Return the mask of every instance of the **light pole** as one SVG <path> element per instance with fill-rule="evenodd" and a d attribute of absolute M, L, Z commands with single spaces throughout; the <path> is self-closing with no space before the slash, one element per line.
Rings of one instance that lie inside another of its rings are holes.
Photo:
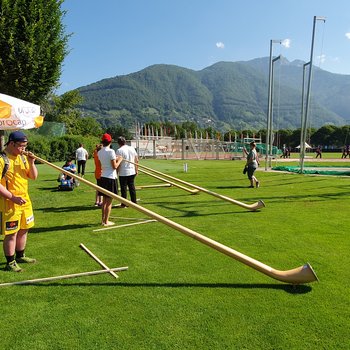
<path fill-rule="evenodd" d="M 304 166 L 305 150 L 305 146 L 307 129 L 309 109 L 311 89 L 312 71 L 313 53 L 314 47 L 315 29 L 317 20 L 322 20 L 324 23 L 326 19 L 325 17 L 320 17 L 314 16 L 313 23 L 313 27 L 311 47 L 310 60 L 308 63 L 304 64 L 303 77 L 302 97 L 301 120 L 302 125 L 301 126 L 300 149 L 300 172 L 303 173 Z M 305 68 L 308 64 L 309 66 L 308 82 L 307 91 L 305 109 L 305 114 L 304 111 L 304 82 Z"/>
<path fill-rule="evenodd" d="M 273 99 L 272 95 L 273 91 L 273 65 L 274 61 L 272 57 L 273 57 L 273 44 L 278 43 L 278 44 L 282 44 L 282 40 L 270 40 L 270 50 L 269 67 L 269 71 L 268 94 L 268 98 L 267 121 L 267 127 L 266 142 L 266 146 L 265 171 L 267 171 L 270 151 L 272 151 L 272 134 L 271 130 L 272 126 L 272 103 Z M 276 60 L 280 58 L 280 56 L 276 59 Z M 271 150 L 270 148 L 271 145 Z"/>

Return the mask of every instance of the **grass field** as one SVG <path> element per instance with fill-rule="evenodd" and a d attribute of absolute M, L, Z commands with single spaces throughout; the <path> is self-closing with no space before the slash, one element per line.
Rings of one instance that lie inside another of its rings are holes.
<path fill-rule="evenodd" d="M 279 270 L 288 270 L 309 262 L 319 276 L 320 282 L 295 287 L 279 282 L 188 237 L 158 222 L 98 232 L 101 212 L 93 206 L 95 193 L 93 189 L 83 184 L 71 192 L 57 192 L 57 172 L 46 165 L 39 165 L 39 179 L 31 184 L 31 194 L 35 212 L 36 227 L 31 230 L 26 255 L 38 258 L 38 264 L 25 267 L 24 273 L 14 274 L 3 271 L 4 257 L 0 261 L 0 283 L 97 270 L 101 267 L 78 246 L 81 242 L 110 267 L 129 266 L 129 271 L 121 272 L 118 280 L 107 274 L 22 286 L 1 287 L 1 349 L 8 349 L 287 349 L 350 349 L 350 341 L 349 244 L 350 179 L 346 177 L 309 176 L 261 171 L 256 172 L 262 186 L 258 189 L 247 188 L 249 182 L 242 173 L 243 161 L 186 161 L 189 172 L 183 173 L 183 160 L 143 160 L 142 164 L 248 204 L 263 199 L 267 207 L 255 213 L 205 194 L 191 195 L 177 188 L 159 188 L 138 190 L 140 205 Z M 111 219 L 119 225 L 130 223 L 146 216 L 134 210 L 114 208 Z M 159 184 L 156 179 L 139 174 L 136 185 Z M 92 163 L 90 159 L 86 179 L 93 181 Z"/>

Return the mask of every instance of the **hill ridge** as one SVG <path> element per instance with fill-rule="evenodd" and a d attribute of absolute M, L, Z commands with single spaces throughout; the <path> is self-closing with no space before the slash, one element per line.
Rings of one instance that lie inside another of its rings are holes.
<path fill-rule="evenodd" d="M 149 121 L 171 121 L 177 123 L 185 121 L 194 121 L 202 127 L 210 126 L 220 129 L 266 129 L 266 119 L 269 57 L 264 57 L 245 61 L 221 61 L 197 71 L 172 64 L 155 64 L 133 73 L 104 79 L 78 89 L 85 101 L 79 106 L 84 115 L 94 116 L 104 127 L 118 123 L 130 128 L 137 120 L 142 123 Z M 350 76 L 331 73 L 315 66 L 313 73 L 310 120 L 313 127 L 320 127 L 325 124 L 344 125 L 350 121 Z M 275 66 L 274 73 L 275 79 L 274 112 L 275 128 L 300 128 L 301 92 L 303 61 L 297 60 L 290 62 L 283 56 L 280 64 Z"/>

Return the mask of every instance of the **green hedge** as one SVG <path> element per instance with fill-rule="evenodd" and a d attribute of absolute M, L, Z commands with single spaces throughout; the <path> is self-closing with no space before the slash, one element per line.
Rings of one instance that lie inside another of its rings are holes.
<path fill-rule="evenodd" d="M 47 137 L 39 135 L 29 135 L 29 141 L 28 150 L 31 151 L 38 156 L 50 162 L 64 161 L 70 157 L 75 158 L 75 150 L 79 147 L 79 143 L 83 144 L 85 149 L 89 152 L 89 157 L 91 157 L 96 145 L 100 142 L 99 138 L 93 137 L 91 136 L 87 137 L 76 135 L 68 135 L 60 137 Z"/>

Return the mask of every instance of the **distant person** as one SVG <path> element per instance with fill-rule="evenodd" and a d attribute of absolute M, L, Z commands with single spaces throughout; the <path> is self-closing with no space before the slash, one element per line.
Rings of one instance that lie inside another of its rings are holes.
<path fill-rule="evenodd" d="M 316 158 L 318 158 L 318 157 L 322 158 L 322 147 L 320 144 L 316 149 Z"/>
<path fill-rule="evenodd" d="M 347 157 L 348 155 L 350 159 L 350 145 L 348 144 L 349 145 L 345 145 L 343 148 L 342 157 L 341 157 L 342 159 Z"/>
<path fill-rule="evenodd" d="M 10 133 L 8 141 L 5 145 L 6 147 L 0 159 L 0 174 L 3 174 L 0 186 L 0 197 L 1 233 L 5 236 L 3 242 L 3 249 L 6 260 L 5 271 L 19 272 L 23 269 L 17 264 L 28 263 L 35 263 L 36 259 L 28 257 L 25 254 L 28 230 L 34 226 L 34 218 L 32 206 L 28 191 L 28 179 L 35 180 L 39 174 L 35 164 L 35 159 L 29 151 L 27 156 L 22 154 L 28 144 L 28 140 L 26 135 L 20 131 Z"/>
<path fill-rule="evenodd" d="M 73 174 L 76 174 L 77 171 L 76 166 L 73 162 L 72 159 L 67 159 L 67 160 L 63 166 L 61 167 L 65 170 Z M 75 182 L 73 178 L 72 177 L 68 175 L 64 175 L 64 179 L 67 180 L 71 181 L 71 183 L 73 183 Z"/>
<path fill-rule="evenodd" d="M 288 152 L 289 152 L 288 148 L 284 143 L 282 151 L 282 156 L 281 154 L 280 158 L 288 158 Z"/>
<path fill-rule="evenodd" d="M 78 175 L 82 177 L 84 177 L 85 173 L 86 162 L 88 158 L 88 153 L 86 149 L 84 148 L 82 143 L 80 143 L 78 148 L 75 153 L 75 157 L 77 162 L 78 168 Z"/>
<path fill-rule="evenodd" d="M 127 197 L 127 187 L 129 190 L 130 196 L 130 200 L 134 203 L 136 203 L 136 199 L 135 178 L 138 172 L 138 156 L 135 149 L 131 146 L 127 145 L 125 138 L 122 136 L 117 139 L 119 147 L 116 152 L 117 156 L 121 156 L 123 160 L 119 166 L 118 171 L 118 176 L 121 189 L 121 196 L 126 199 Z M 123 208 L 127 207 L 123 204 L 121 204 L 122 209 Z"/>
<path fill-rule="evenodd" d="M 247 156 L 247 160 L 246 164 L 247 168 L 247 174 L 248 178 L 250 181 L 250 188 L 254 188 L 256 186 L 257 189 L 260 185 L 260 183 L 257 179 L 254 174 L 259 165 L 259 161 L 258 154 L 256 150 L 256 146 L 255 142 L 251 142 L 250 145 L 250 150 Z"/>
<path fill-rule="evenodd" d="M 98 151 L 98 158 L 101 164 L 101 171 L 100 186 L 105 189 L 115 194 L 118 194 L 118 189 L 117 174 L 116 170 L 121 162 L 123 158 L 117 157 L 114 150 L 110 148 L 112 141 L 112 136 L 106 133 L 102 137 L 101 143 L 103 147 Z M 109 218 L 112 206 L 112 202 L 113 198 L 105 194 L 100 192 L 99 194 L 103 196 L 102 209 L 102 226 L 111 226 L 115 223 L 109 220 Z"/>
<path fill-rule="evenodd" d="M 346 146 L 343 146 L 342 148 L 342 152 L 341 159 L 346 158 Z"/>
<path fill-rule="evenodd" d="M 100 180 L 102 172 L 101 165 L 101 163 L 98 157 L 98 152 L 102 147 L 102 145 L 101 144 L 97 144 L 95 149 L 93 153 L 93 157 L 95 166 L 95 178 L 98 186 L 100 186 Z M 93 205 L 98 206 L 102 206 L 103 198 L 103 197 L 99 192 L 97 189 L 96 193 L 95 204 Z"/>

